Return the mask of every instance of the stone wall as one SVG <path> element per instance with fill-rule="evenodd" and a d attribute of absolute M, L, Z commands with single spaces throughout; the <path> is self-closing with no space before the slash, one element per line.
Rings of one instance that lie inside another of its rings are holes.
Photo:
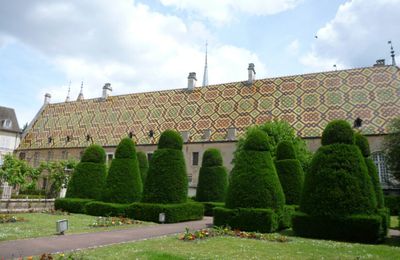
<path fill-rule="evenodd" d="M 44 210 L 53 210 L 54 208 L 54 203 L 55 199 L 0 199 L 0 213 L 11 213 L 34 212 L 40 212 Z"/>

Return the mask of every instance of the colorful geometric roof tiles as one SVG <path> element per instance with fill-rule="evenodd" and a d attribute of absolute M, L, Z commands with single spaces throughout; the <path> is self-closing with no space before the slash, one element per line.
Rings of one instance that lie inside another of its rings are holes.
<path fill-rule="evenodd" d="M 297 131 L 301 137 L 319 137 L 328 122 L 334 119 L 345 119 L 352 123 L 359 116 L 363 121 L 363 134 L 385 134 L 390 119 L 400 114 L 400 71 L 398 67 L 390 66 L 382 66 L 273 78 L 257 80 L 250 86 L 240 82 L 230 83 L 196 88 L 190 92 L 185 89 L 160 91 L 108 97 L 107 101 L 99 98 L 72 102 L 51 104 L 46 106 L 21 143 L 19 149 L 25 149 L 73 147 L 87 147 L 86 135 L 90 135 L 95 143 L 105 146 L 116 146 L 121 138 L 132 132 L 137 144 L 148 144 L 152 142 L 148 134 L 150 130 L 154 131 L 155 142 L 164 129 L 175 129 L 179 131 L 190 131 L 190 142 L 206 141 L 202 138 L 205 130 L 211 129 L 210 141 L 226 140 L 228 128 L 235 127 L 240 135 L 249 125 L 276 119 L 288 121 Z M 48 141 L 51 136 L 52 142 Z M 70 140 L 66 141 L 68 135 Z"/>

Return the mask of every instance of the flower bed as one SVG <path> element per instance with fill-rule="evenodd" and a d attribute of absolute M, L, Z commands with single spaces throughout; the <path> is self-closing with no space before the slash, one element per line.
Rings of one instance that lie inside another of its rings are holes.
<path fill-rule="evenodd" d="M 190 233 L 189 228 L 186 228 L 185 233 L 179 235 L 179 240 L 187 241 L 191 241 L 204 239 L 212 237 L 223 236 L 239 237 L 242 238 L 262 240 L 281 242 L 287 242 L 290 240 L 285 236 L 279 234 L 271 233 L 266 234 L 264 233 L 252 232 L 248 232 L 237 230 L 233 230 L 227 227 L 223 228 L 217 228 L 207 229 L 203 229 L 196 231 Z"/>
<path fill-rule="evenodd" d="M 16 217 L 12 215 L 6 214 L 0 214 L 0 224 L 3 223 L 9 223 L 20 222 L 27 221 L 27 220 L 21 217 Z"/>
<path fill-rule="evenodd" d="M 116 226 L 127 225 L 138 224 L 142 224 L 142 221 L 134 220 L 129 218 L 119 217 L 103 217 L 99 216 L 101 217 L 97 217 L 94 222 L 89 226 L 94 227 L 103 227 Z"/>

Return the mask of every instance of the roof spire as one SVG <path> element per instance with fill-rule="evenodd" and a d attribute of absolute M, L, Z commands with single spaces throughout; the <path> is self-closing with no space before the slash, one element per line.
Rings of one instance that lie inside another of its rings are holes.
<path fill-rule="evenodd" d="M 207 57 L 208 53 L 207 51 L 208 43 L 206 40 L 205 49 L 205 64 L 204 68 L 203 81 L 203 86 L 207 86 L 208 84 L 208 70 Z"/>
<path fill-rule="evenodd" d="M 81 83 L 81 87 L 80 92 L 78 96 L 77 101 L 79 101 L 84 100 L 83 91 L 83 80 Z"/>
<path fill-rule="evenodd" d="M 67 96 L 65 102 L 69 102 L 70 100 L 70 91 L 71 81 L 69 81 L 69 84 Z"/>
<path fill-rule="evenodd" d="M 391 48 L 391 54 L 392 62 L 392 66 L 396 66 L 395 55 L 395 53 L 392 43 L 391 39 L 389 42 L 388 40 L 388 44 L 390 44 Z"/>

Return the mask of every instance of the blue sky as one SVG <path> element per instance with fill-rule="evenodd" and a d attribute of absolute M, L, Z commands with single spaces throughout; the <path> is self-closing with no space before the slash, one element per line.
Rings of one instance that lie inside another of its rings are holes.
<path fill-rule="evenodd" d="M 52 102 L 63 102 L 67 94 L 69 82 L 71 81 L 71 99 L 75 100 L 79 92 L 81 81 L 85 83 L 83 91 L 85 98 L 100 97 L 103 84 L 109 81 L 113 88 L 112 95 L 186 87 L 187 73 L 197 71 L 198 85 L 202 82 L 204 59 L 204 45 L 207 40 L 209 44 L 209 84 L 245 80 L 247 76 L 247 65 L 251 62 L 255 63 L 258 78 L 263 78 L 332 70 L 335 63 L 338 69 L 372 66 L 376 59 L 384 58 L 390 63 L 388 40 L 392 40 L 396 50 L 400 51 L 400 31 L 397 27 L 400 22 L 400 0 L 238 0 L 234 1 L 226 0 L 120 0 L 116 1 L 98 0 L 44 0 L 40 1 L 6 0 L 0 4 L 0 106 L 13 107 L 16 111 L 20 126 L 31 121 L 43 103 L 44 93 L 52 94 Z"/>

